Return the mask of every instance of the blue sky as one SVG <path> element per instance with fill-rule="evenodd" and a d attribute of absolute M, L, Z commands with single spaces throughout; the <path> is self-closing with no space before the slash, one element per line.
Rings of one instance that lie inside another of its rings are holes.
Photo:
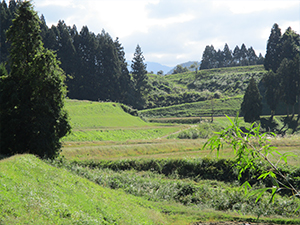
<path fill-rule="evenodd" d="M 84 24 L 94 33 L 100 33 L 103 29 L 114 38 L 119 37 L 120 41 L 125 49 L 127 60 L 131 60 L 135 47 L 139 44 L 147 61 L 156 62 L 170 66 L 189 61 L 200 61 L 206 45 L 212 45 L 217 49 L 223 49 L 226 42 L 232 50 L 243 43 L 248 47 L 252 46 L 255 50 L 257 55 L 261 53 L 265 55 L 266 45 L 273 24 L 277 23 L 281 29 L 282 33 L 290 26 L 299 34 L 300 28 L 300 0 L 292 0 L 277 1 L 271 0 L 237 0 L 233 1 L 221 0 L 32 0 L 35 10 L 44 15 L 48 26 L 56 25 L 59 20 L 64 20 L 68 26 L 76 25 L 79 32 Z"/>

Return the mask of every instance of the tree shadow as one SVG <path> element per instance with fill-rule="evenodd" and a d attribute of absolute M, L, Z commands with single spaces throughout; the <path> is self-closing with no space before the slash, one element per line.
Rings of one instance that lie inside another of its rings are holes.
<path fill-rule="evenodd" d="M 290 117 L 284 117 L 280 118 L 281 123 L 283 124 L 281 128 L 280 125 L 280 124 L 275 118 L 271 116 L 270 118 L 261 118 L 260 120 L 262 129 L 266 132 L 273 132 L 278 135 L 285 136 L 285 135 L 287 132 L 291 134 L 293 134 L 300 131 L 300 125 L 299 116 L 298 118 Z"/>
<path fill-rule="evenodd" d="M 273 117 L 269 117 L 271 118 L 266 119 L 268 118 L 262 118 L 260 119 L 261 125 L 262 128 L 267 132 L 271 132 L 278 133 L 279 130 L 277 128 L 279 124 L 277 122 Z"/>
<path fill-rule="evenodd" d="M 300 131 L 300 126 L 299 119 L 297 118 L 294 119 L 294 116 L 290 117 L 286 116 L 288 117 L 284 117 L 280 120 L 284 123 L 284 125 L 281 130 L 285 132 L 286 132 L 290 129 L 291 130 L 291 134 L 293 134 L 299 131 Z"/>

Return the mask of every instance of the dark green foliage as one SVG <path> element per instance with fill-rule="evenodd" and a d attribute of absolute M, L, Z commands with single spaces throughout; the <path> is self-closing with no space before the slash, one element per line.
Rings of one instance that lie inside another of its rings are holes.
<path fill-rule="evenodd" d="M 251 46 L 248 50 L 244 44 L 243 43 L 240 49 L 237 45 L 232 53 L 227 44 L 226 43 L 222 52 L 220 49 L 217 52 L 212 45 L 210 46 L 206 46 L 205 50 L 204 50 L 200 67 L 201 70 L 204 69 L 220 68 L 224 67 L 237 66 L 258 65 L 263 63 L 263 58 L 262 56 L 258 57 L 257 56 L 253 48 Z"/>
<path fill-rule="evenodd" d="M 10 53 L 10 66 L 11 71 L 8 76 L 2 76 L 0 82 L 0 104 L 1 144 L 0 148 L 2 154 L 32 153 L 44 157 L 53 158 L 58 154 L 61 146 L 60 139 L 70 131 L 67 114 L 63 109 L 66 90 L 64 83 L 64 73 L 59 67 L 59 63 L 56 59 L 55 54 L 51 51 L 44 48 L 41 41 L 40 30 L 40 21 L 30 2 L 21 2 L 18 9 L 16 17 L 7 33 L 8 40 L 11 44 Z"/>
<path fill-rule="evenodd" d="M 294 106 L 296 102 L 298 91 L 299 93 L 299 88 L 297 80 L 297 76 L 299 73 L 299 61 L 297 64 L 297 59 L 293 60 L 289 60 L 287 58 L 283 59 L 277 71 L 277 75 L 280 79 L 280 83 L 281 89 L 280 88 L 281 94 L 281 98 L 283 101 L 287 106 L 287 115 L 289 115 L 289 105 Z"/>
<path fill-rule="evenodd" d="M 279 66 L 281 57 L 280 56 L 281 53 L 280 46 L 281 31 L 278 25 L 278 24 L 275 23 L 272 28 L 271 31 L 271 33 L 269 37 L 267 45 L 267 49 L 265 57 L 264 66 L 266 70 L 271 70 L 274 72 L 276 72 Z"/>
<path fill-rule="evenodd" d="M 262 108 L 262 104 L 261 102 L 262 98 L 259 92 L 256 82 L 254 78 L 251 78 L 248 86 L 245 93 L 243 101 L 241 105 L 241 110 L 244 116 L 244 121 L 247 122 L 253 123 L 254 121 L 259 120 L 261 114 Z"/>
<path fill-rule="evenodd" d="M 269 72 L 264 75 L 263 80 L 264 85 L 266 88 L 265 96 L 266 98 L 267 103 L 269 106 L 271 110 L 271 114 L 272 116 L 274 115 L 281 96 L 280 87 L 280 77 L 271 70 Z"/>
<path fill-rule="evenodd" d="M 109 100 L 116 101 L 135 106 L 133 86 L 127 67 L 124 50 L 117 38 L 114 42 L 109 34 L 103 31 L 101 34 L 96 35 L 90 31 L 85 25 L 79 33 L 75 25 L 73 27 L 67 26 L 65 22 L 60 20 L 57 25 L 50 28 L 47 27 L 44 16 L 42 14 L 40 24 L 40 34 L 46 48 L 54 50 L 61 62 L 61 68 L 65 71 L 68 76 L 65 82 L 68 87 L 68 97 L 71 98 L 92 100 L 96 101 L 100 100 L 104 101 Z M 9 42 L 6 42 L 6 37 L 5 33 L 11 24 L 19 4 L 12 0 L 8 8 L 4 0 L 0 3 L 1 19 L 0 25 L 1 35 L 1 54 L 0 62 L 6 62 L 8 59 L 8 54 Z"/>
<path fill-rule="evenodd" d="M 131 69 L 132 67 L 132 72 L 131 70 L 132 75 L 135 92 L 135 98 L 136 100 L 135 105 L 138 109 L 142 109 L 144 106 L 146 102 L 146 97 L 149 92 L 150 87 L 148 83 L 148 79 L 147 72 L 146 68 L 147 66 L 144 62 L 145 59 L 141 50 L 141 46 L 137 45 L 132 62 Z"/>

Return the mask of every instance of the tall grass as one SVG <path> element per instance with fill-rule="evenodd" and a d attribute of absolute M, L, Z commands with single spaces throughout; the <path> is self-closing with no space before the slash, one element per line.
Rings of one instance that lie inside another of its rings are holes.
<path fill-rule="evenodd" d="M 115 162 L 110 165 L 109 162 L 105 164 L 114 170 L 103 169 L 105 162 L 99 167 L 92 169 L 88 167 L 83 167 L 76 164 L 63 164 L 72 171 L 100 185 L 114 189 L 122 189 L 129 194 L 142 197 L 152 201 L 162 202 L 160 201 L 176 202 L 188 206 L 196 206 L 202 209 L 212 209 L 226 211 L 238 211 L 243 214 L 259 216 L 270 216 L 274 215 L 286 217 L 296 217 L 300 212 L 294 213 L 300 202 L 299 199 L 291 199 L 287 197 L 278 197 L 274 204 L 270 204 L 268 194 L 255 204 L 255 196 L 247 200 L 237 181 L 230 184 L 218 181 L 203 180 L 198 176 L 194 176 L 194 180 L 188 179 L 183 179 L 181 173 L 189 174 L 196 162 L 203 163 L 203 166 L 196 165 L 197 169 L 202 168 L 208 171 L 213 170 L 209 173 L 214 176 L 230 176 L 230 171 L 222 171 L 227 161 L 214 162 L 207 160 L 176 161 L 172 160 L 166 160 L 165 163 L 170 163 L 168 167 L 175 169 L 165 173 L 161 173 L 166 167 L 162 166 L 159 161 L 151 160 L 142 162 L 138 161 L 131 161 Z M 215 168 L 219 164 L 224 164 L 219 168 Z M 180 171 L 186 166 L 185 171 Z M 132 169 L 137 169 L 141 172 Z M 126 168 L 131 170 L 124 170 Z"/>

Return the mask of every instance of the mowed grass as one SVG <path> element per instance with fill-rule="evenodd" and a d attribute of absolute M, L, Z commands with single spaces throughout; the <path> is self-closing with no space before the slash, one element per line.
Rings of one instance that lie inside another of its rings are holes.
<path fill-rule="evenodd" d="M 184 126 L 172 125 L 171 124 L 167 125 L 150 123 L 145 122 L 141 118 L 125 113 L 119 103 L 105 102 L 80 101 L 76 100 L 66 100 L 66 109 L 68 112 L 70 117 L 72 128 L 72 133 L 62 139 L 64 142 L 97 141 L 115 141 L 138 140 L 144 140 L 155 139 L 183 129 Z"/>
<path fill-rule="evenodd" d="M 143 199 L 128 195 L 121 191 L 105 188 L 71 173 L 65 169 L 52 167 L 39 159 L 32 155 L 17 155 L 8 159 L 0 160 L 0 224 L 159 224 L 168 223 L 163 214 L 158 211 L 153 209 L 153 205 Z"/>
<path fill-rule="evenodd" d="M 138 117 L 136 117 L 124 112 L 120 105 L 118 103 L 106 102 L 81 101 L 75 100 L 67 100 L 65 106 L 68 112 L 71 119 L 72 126 L 74 130 L 79 129 L 93 128 L 106 127 L 135 127 L 150 126 L 148 124 Z"/>

